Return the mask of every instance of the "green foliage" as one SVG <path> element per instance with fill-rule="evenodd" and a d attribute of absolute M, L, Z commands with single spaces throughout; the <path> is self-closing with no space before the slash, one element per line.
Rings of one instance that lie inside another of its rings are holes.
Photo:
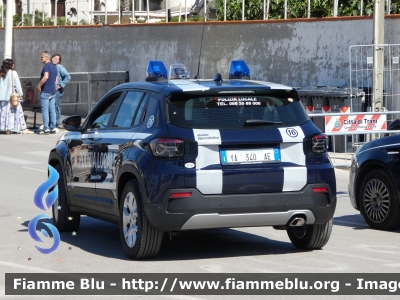
<path fill-rule="evenodd" d="M 14 15 L 13 18 L 13 26 L 17 26 L 19 23 L 20 22 L 19 15 Z"/>
<path fill-rule="evenodd" d="M 333 0 L 332 3 L 331 3 L 324 0 L 315 0 L 311 2 L 310 11 L 310 17 L 328 17 L 333 16 Z M 306 13 L 304 17 L 307 17 L 307 11 L 306 12 Z M 306 9 L 307 10 L 307 6 Z"/>
<path fill-rule="evenodd" d="M 325 0 L 311 0 L 310 5 L 310 17 L 333 17 L 333 0 L 329 1 Z M 307 18 L 307 0 L 287 0 L 287 18 Z M 245 20 L 252 20 L 263 19 L 263 0 L 245 0 Z M 340 0 L 338 8 L 338 16 L 360 16 L 360 0 Z M 242 0 L 226 0 L 226 12 L 227 20 L 242 20 Z M 284 19 L 284 0 L 270 0 L 270 3 L 268 19 Z M 374 0 L 363 0 L 363 15 L 369 16 L 373 15 L 374 7 Z M 217 20 L 223 20 L 224 16 L 224 0 L 214 0 L 217 16 Z M 391 0 L 391 13 L 400 13 L 400 0 Z"/>
<path fill-rule="evenodd" d="M 245 2 L 245 19 L 248 20 L 263 19 L 263 0 L 249 0 Z M 226 0 L 226 20 L 242 20 L 242 0 Z M 224 20 L 224 0 L 214 0 L 214 5 L 216 9 L 217 20 Z"/>
<path fill-rule="evenodd" d="M 47 13 L 40 11 L 36 9 L 34 15 L 35 15 L 34 24 L 36 26 L 41 26 L 49 24 L 49 22 L 46 22 L 47 17 Z M 50 24 L 53 25 L 54 23 Z M 29 24 L 24 24 L 27 25 Z"/>
<path fill-rule="evenodd" d="M 66 18 L 64 17 L 57 17 L 57 25 L 65 25 Z"/>
<path fill-rule="evenodd" d="M 95 24 L 104 24 L 105 22 L 105 16 L 95 16 L 94 21 Z"/>
<path fill-rule="evenodd" d="M 196 15 L 192 16 L 194 17 L 188 18 L 188 21 L 193 22 L 203 22 L 204 20 L 204 18 L 200 16 Z"/>
<path fill-rule="evenodd" d="M 23 22 L 22 26 L 31 26 L 32 16 L 29 14 L 24 14 L 23 17 Z"/>
<path fill-rule="evenodd" d="M 188 17 L 187 20 L 189 22 L 203 22 L 204 20 L 204 18 L 200 16 L 196 15 L 195 14 L 192 18 Z M 170 22 L 179 22 L 179 17 L 175 16 L 173 17 L 172 17 Z M 181 18 L 181 22 L 185 22 L 185 20 L 184 16 L 182 17 Z M 165 19 L 163 19 L 159 22 L 165 22 Z M 140 23 L 139 21 L 138 19 L 138 23 Z M 145 21 L 144 19 L 143 24 Z"/>

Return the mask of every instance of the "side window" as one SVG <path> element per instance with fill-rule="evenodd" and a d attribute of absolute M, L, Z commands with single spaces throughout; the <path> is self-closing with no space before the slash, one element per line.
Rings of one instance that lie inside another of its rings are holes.
<path fill-rule="evenodd" d="M 142 92 L 135 91 L 131 91 L 126 94 L 126 95 L 120 107 L 112 127 L 124 128 L 133 126 L 132 125 L 133 119 L 135 116 L 136 111 L 139 103 L 143 96 Z M 136 125 L 135 123 L 134 126 Z"/>
<path fill-rule="evenodd" d="M 161 95 L 155 96 L 158 94 L 152 94 L 148 101 L 148 103 L 144 110 L 141 120 L 146 122 L 149 118 L 153 118 L 154 126 L 158 126 L 159 122 L 159 104 Z"/>
<path fill-rule="evenodd" d="M 142 123 L 143 119 L 143 112 L 147 101 L 145 100 L 147 99 L 143 99 L 143 101 L 141 103 L 135 118 L 134 122 L 134 126 L 136 126 Z"/>
<path fill-rule="evenodd" d="M 112 95 L 104 101 L 104 105 L 98 108 L 98 109 L 93 115 L 93 121 L 89 124 L 89 128 L 92 129 L 102 129 L 107 127 L 109 120 L 117 102 L 121 94 L 121 92 Z"/>

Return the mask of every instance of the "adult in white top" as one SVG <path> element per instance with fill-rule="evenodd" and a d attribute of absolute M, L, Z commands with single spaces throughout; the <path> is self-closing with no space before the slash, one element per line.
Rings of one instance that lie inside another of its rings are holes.
<path fill-rule="evenodd" d="M 20 102 L 17 107 L 12 107 L 10 103 L 10 97 L 14 90 L 20 95 L 22 101 L 23 92 L 22 90 L 20 81 L 17 73 L 14 69 L 14 63 L 12 59 L 5 59 L 2 64 L 0 68 L 0 131 L 4 131 L 8 134 L 12 132 L 12 131 L 26 133 L 34 133 L 27 129 L 22 107 Z M 14 82 L 14 87 L 12 87 L 12 82 Z"/>

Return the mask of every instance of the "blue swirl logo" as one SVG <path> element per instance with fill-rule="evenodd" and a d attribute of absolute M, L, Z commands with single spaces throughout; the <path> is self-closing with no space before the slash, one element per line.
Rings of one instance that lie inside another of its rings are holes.
<path fill-rule="evenodd" d="M 43 204 L 43 198 L 46 192 L 55 185 L 58 181 L 59 177 L 58 173 L 52 166 L 48 165 L 49 172 L 49 176 L 47 180 L 39 186 L 35 193 L 34 198 L 34 204 L 40 209 L 45 211 L 49 209 L 53 204 L 56 200 L 58 195 L 58 186 L 55 186 L 53 190 L 47 194 L 47 195 Z M 46 227 L 49 230 L 41 229 L 40 231 L 46 238 L 50 238 L 48 230 L 50 231 L 53 238 L 54 239 L 53 244 L 50 248 L 42 248 L 35 245 L 36 249 L 40 252 L 44 254 L 48 254 L 56 250 L 60 243 L 60 235 L 56 227 L 50 223 L 44 222 L 40 222 L 41 225 Z M 28 231 L 32 239 L 36 240 L 35 241 L 43 243 L 43 240 L 38 236 L 37 232 L 37 228 L 40 220 L 45 219 L 52 219 L 45 214 L 40 214 L 32 219 L 29 223 L 28 227 Z"/>
<path fill-rule="evenodd" d="M 44 205 L 42 199 L 45 193 L 52 187 L 57 183 L 59 177 L 58 173 L 52 166 L 48 165 L 49 171 L 49 176 L 47 180 L 39 186 L 35 193 L 34 198 L 34 204 L 39 208 L 45 211 L 51 207 L 52 205 L 56 200 L 58 195 L 58 186 L 54 186 L 56 187 L 50 192 L 48 194 L 45 201 L 46 207 Z"/>

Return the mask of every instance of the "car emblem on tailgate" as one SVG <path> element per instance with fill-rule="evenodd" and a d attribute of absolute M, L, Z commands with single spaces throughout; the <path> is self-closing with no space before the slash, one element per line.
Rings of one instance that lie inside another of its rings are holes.
<path fill-rule="evenodd" d="M 291 137 L 297 137 L 298 135 L 298 133 L 296 129 L 292 128 L 287 128 L 286 131 L 287 135 Z"/>
<path fill-rule="evenodd" d="M 186 163 L 185 166 L 187 168 L 192 168 L 196 165 L 193 163 Z"/>

